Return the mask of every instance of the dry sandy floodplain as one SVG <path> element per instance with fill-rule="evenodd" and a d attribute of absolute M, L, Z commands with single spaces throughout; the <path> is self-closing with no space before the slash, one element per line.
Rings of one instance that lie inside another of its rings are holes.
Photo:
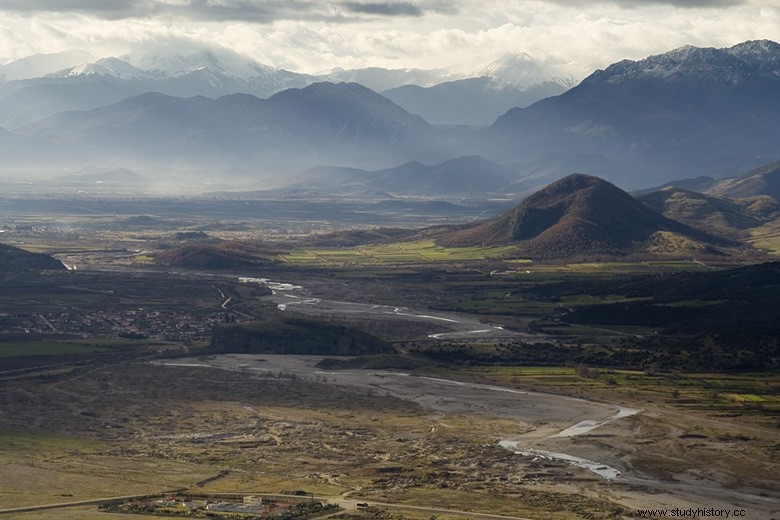
<path fill-rule="evenodd" d="M 517 429 L 499 438 L 485 438 L 506 450 L 507 458 L 516 457 L 540 461 L 547 467 L 561 467 L 563 475 L 577 475 L 570 482 L 564 477 L 543 485 L 557 492 L 582 493 L 607 499 L 626 507 L 630 511 L 653 508 L 745 510 L 748 518 L 774 518 L 780 510 L 780 497 L 775 491 L 751 487 L 749 482 L 736 482 L 732 476 L 721 478 L 701 461 L 702 467 L 685 473 L 685 478 L 661 479 L 635 468 L 631 462 L 645 452 L 657 455 L 649 445 L 659 444 L 658 437 L 679 435 L 666 423 L 657 426 L 653 416 L 659 412 L 647 413 L 640 409 L 572 397 L 526 391 L 484 384 L 390 371 L 362 370 L 322 371 L 315 365 L 322 357 L 306 356 L 229 354 L 202 359 L 190 358 L 155 362 L 168 367 L 198 367 L 260 374 L 265 373 L 280 374 L 361 391 L 370 391 L 414 402 L 433 413 L 450 414 L 499 419 L 516 423 Z M 662 453 L 669 464 L 691 460 L 683 453 Z M 674 450 L 678 450 L 683 444 L 675 444 Z"/>

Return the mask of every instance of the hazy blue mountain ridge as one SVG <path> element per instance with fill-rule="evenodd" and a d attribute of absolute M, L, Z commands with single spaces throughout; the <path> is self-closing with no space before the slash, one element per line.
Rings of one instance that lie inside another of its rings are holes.
<path fill-rule="evenodd" d="M 472 77 L 443 82 L 432 86 L 406 85 L 383 91 L 384 95 L 409 111 L 420 115 L 430 122 L 436 124 L 451 124 L 490 125 L 499 116 L 514 107 L 524 107 L 544 98 L 560 94 L 577 83 L 572 78 L 557 73 L 526 54 L 507 54 L 475 73 Z"/>
<path fill-rule="evenodd" d="M 451 196 L 471 196 L 491 193 L 512 194 L 512 184 L 517 178 L 517 172 L 512 169 L 477 156 L 463 156 L 437 164 L 429 165 L 414 161 L 391 168 L 373 171 L 342 167 L 318 167 L 310 169 L 291 181 L 290 187 L 306 187 L 324 190 L 340 190 L 346 193 L 367 190 L 395 195 Z"/>
<path fill-rule="evenodd" d="M 35 138 L 49 138 L 72 150 L 94 157 L 110 158 L 134 155 L 134 161 L 204 161 L 215 164 L 246 164 L 252 160 L 267 164 L 277 161 L 298 166 L 320 162 L 342 160 L 388 161 L 397 152 L 404 155 L 433 139 L 430 125 L 421 118 L 410 114 L 378 94 L 357 84 L 337 84 L 321 83 L 298 89 L 289 89 L 264 100 L 245 94 L 225 96 L 215 100 L 201 96 L 183 99 L 158 93 L 147 93 L 89 111 L 64 112 L 23 127 L 22 132 Z"/>
<path fill-rule="evenodd" d="M 434 123 L 489 124 L 499 115 L 514 106 L 525 106 L 544 97 L 562 92 L 574 81 L 560 78 L 542 69 L 541 65 L 528 56 L 507 55 L 470 76 L 443 70 L 389 69 L 374 67 L 348 70 L 338 69 L 318 74 L 303 74 L 266 66 L 253 60 L 227 52 L 202 51 L 190 54 L 128 56 L 96 59 L 88 54 L 75 52 L 52 55 L 36 55 L 0 67 L 0 78 L 5 68 L 13 80 L 0 85 L 0 122 L 7 121 L 10 126 L 21 126 L 65 110 L 86 110 L 98 107 L 98 98 L 106 105 L 129 96 L 152 91 L 179 97 L 205 96 L 214 98 L 235 93 L 248 93 L 264 99 L 289 88 L 300 88 L 316 82 L 356 82 L 378 92 L 402 89 L 398 96 L 387 96 L 410 112 L 419 114 Z M 118 92 L 110 99 L 90 96 L 98 88 L 91 83 L 111 84 Z M 39 99 L 27 99 L 23 105 L 10 96 L 19 90 L 32 87 Z M 74 92 L 58 106 L 63 94 L 37 88 L 44 85 L 65 90 L 83 89 L 84 93 Z M 7 104 L 12 105 L 9 114 L 1 101 L 7 95 Z M 431 91 L 425 89 L 443 84 Z"/>

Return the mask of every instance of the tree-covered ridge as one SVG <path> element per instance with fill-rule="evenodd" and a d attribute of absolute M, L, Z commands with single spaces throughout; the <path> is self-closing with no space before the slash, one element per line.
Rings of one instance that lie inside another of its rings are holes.
<path fill-rule="evenodd" d="M 216 327 L 213 333 L 210 350 L 216 352 L 293 354 L 302 355 L 342 355 L 346 356 L 385 353 L 393 350 L 389 344 L 372 335 L 347 326 L 298 318 L 290 319 L 285 318 L 258 322 L 224 325 Z"/>
<path fill-rule="evenodd" d="M 13 274 L 25 271 L 56 270 L 65 270 L 64 265 L 58 260 L 48 255 L 41 253 L 32 253 L 20 248 L 0 243 L 0 277 L 13 275 Z"/>

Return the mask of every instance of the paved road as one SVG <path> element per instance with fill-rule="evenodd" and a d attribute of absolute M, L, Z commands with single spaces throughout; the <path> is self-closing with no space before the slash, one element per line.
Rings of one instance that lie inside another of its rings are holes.
<path fill-rule="evenodd" d="M 309 498 L 319 501 L 335 504 L 348 511 L 360 509 L 359 504 L 403 511 L 423 513 L 459 515 L 466 519 L 475 520 L 531 520 L 521 517 L 471 512 L 465 511 L 404 504 L 369 501 L 357 499 L 348 499 L 341 497 L 324 497 L 320 496 L 302 497 L 291 495 L 256 493 L 243 493 L 241 494 L 219 494 L 219 496 L 234 495 L 238 498 L 248 494 L 270 499 L 305 500 Z M 148 494 L 104 498 L 64 503 L 59 503 L 0 510 L 0 515 L 94 505 L 99 505 L 118 500 L 129 500 L 152 497 L 165 496 L 171 494 L 186 492 L 183 490 L 174 490 Z M 207 496 L 207 493 L 192 493 L 199 496 Z"/>
<path fill-rule="evenodd" d="M 125 501 L 153 497 L 164 496 L 169 494 L 180 493 L 186 490 L 178 489 L 156 493 L 150 493 L 139 495 L 118 496 L 70 502 L 48 504 L 7 509 L 0 509 L 0 515 L 19 513 L 40 511 L 44 510 L 68 508 L 93 505 L 100 505 L 115 501 Z"/>
<path fill-rule="evenodd" d="M 423 513 L 435 515 L 439 514 L 456 515 L 461 516 L 466 519 L 475 520 L 531 520 L 524 517 L 501 515 L 486 513 L 469 512 L 467 511 L 402 504 L 361 500 L 341 499 L 332 499 L 328 502 L 335 503 L 347 510 L 351 510 L 358 509 L 357 504 L 364 504 L 381 508 L 394 509 L 400 511 Z M 319 499 L 326 500 L 322 498 L 316 497 Z"/>

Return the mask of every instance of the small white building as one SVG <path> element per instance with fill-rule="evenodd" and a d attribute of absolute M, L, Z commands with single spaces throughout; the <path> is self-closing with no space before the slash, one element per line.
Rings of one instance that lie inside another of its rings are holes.
<path fill-rule="evenodd" d="M 249 495 L 251 496 L 243 496 L 243 506 L 255 507 L 259 506 L 263 504 L 263 498 L 260 496 Z"/>

